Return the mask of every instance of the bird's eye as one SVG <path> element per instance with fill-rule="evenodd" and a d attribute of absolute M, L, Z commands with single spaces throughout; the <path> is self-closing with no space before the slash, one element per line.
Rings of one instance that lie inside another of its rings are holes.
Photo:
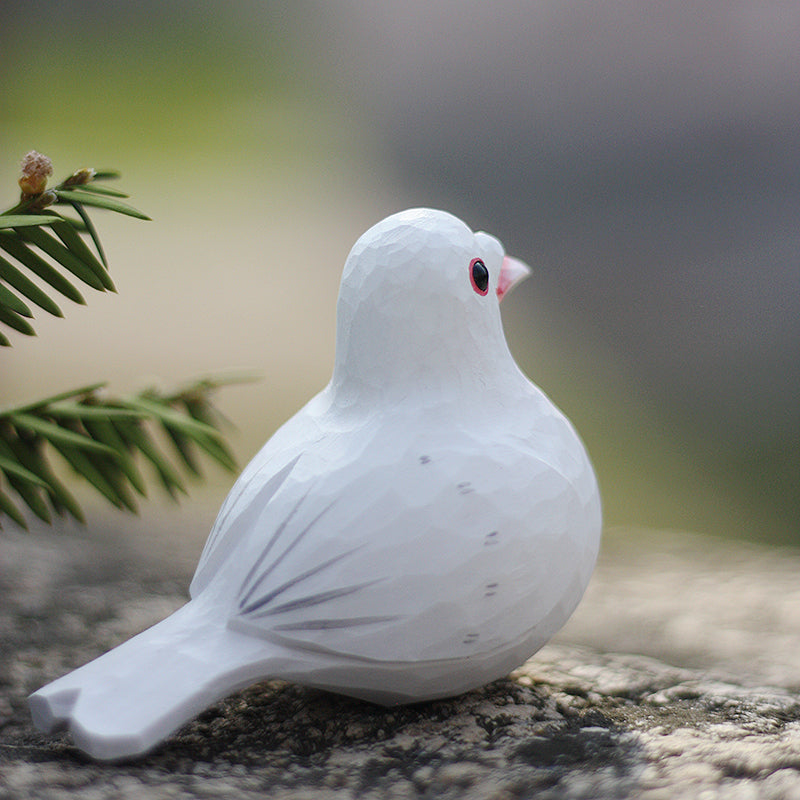
<path fill-rule="evenodd" d="M 477 258 L 470 261 L 470 279 L 472 286 L 476 293 L 483 296 L 488 293 L 489 277 L 489 273 L 487 268 L 481 259 Z"/>

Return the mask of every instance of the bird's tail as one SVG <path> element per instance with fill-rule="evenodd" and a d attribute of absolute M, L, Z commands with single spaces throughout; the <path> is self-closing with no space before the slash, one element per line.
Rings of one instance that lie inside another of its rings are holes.
<path fill-rule="evenodd" d="M 29 704 L 35 726 L 46 733 L 68 727 L 77 746 L 96 759 L 114 760 L 142 754 L 212 703 L 268 674 L 272 645 L 261 639 L 252 638 L 228 629 L 222 620 L 209 618 L 197 601 L 192 601 L 161 622 L 88 664 L 49 684 L 30 696 Z"/>

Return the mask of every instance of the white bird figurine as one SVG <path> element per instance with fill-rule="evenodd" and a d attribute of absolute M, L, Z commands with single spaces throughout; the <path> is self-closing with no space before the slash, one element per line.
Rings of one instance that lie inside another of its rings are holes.
<path fill-rule="evenodd" d="M 215 701 L 261 679 L 280 678 L 388 705 L 455 695 L 506 675 L 546 643 L 564 625 L 587 587 L 600 544 L 601 514 L 597 483 L 584 447 L 570 423 L 522 373 L 509 353 L 502 327 L 498 300 L 530 270 L 507 256 L 498 240 L 439 210 L 417 209 L 392 215 L 367 231 L 355 244 L 345 265 L 338 302 L 335 367 L 330 384 L 282 426 L 247 466 L 220 509 L 190 586 L 191 601 L 165 620 L 29 697 L 34 723 L 44 732 L 68 727 L 77 746 L 96 759 L 112 760 L 144 753 Z"/>

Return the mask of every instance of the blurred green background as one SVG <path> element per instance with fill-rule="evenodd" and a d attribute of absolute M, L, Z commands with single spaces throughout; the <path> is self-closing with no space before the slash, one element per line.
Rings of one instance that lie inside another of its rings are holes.
<path fill-rule="evenodd" d="M 521 366 L 576 423 L 596 464 L 609 531 L 669 528 L 800 545 L 800 268 L 800 124 L 798 120 L 800 11 L 790 5 L 710 4 L 695 12 L 682 3 L 440 3 L 104 2 L 35 3 L 6 0 L 0 6 L 0 202 L 15 203 L 19 159 L 32 148 L 52 157 L 58 178 L 82 166 L 119 168 L 132 203 L 154 219 L 152 223 L 96 214 L 119 294 L 91 296 L 87 307 L 65 308 L 66 320 L 40 318 L 37 340 L 14 336 L 14 348 L 0 354 L 0 405 L 104 379 L 123 392 L 157 381 L 168 387 L 200 375 L 244 371 L 262 374 L 262 382 L 223 391 L 218 404 L 237 426 L 233 444 L 244 463 L 279 424 L 327 382 L 332 367 L 337 283 L 349 247 L 366 228 L 389 213 L 418 204 L 444 207 L 503 240 L 508 251 L 530 263 L 535 273 L 503 306 L 509 344 Z M 233 478 L 211 471 L 209 484 L 176 511 L 157 502 L 133 527 L 168 529 L 189 518 L 201 543 Z"/>

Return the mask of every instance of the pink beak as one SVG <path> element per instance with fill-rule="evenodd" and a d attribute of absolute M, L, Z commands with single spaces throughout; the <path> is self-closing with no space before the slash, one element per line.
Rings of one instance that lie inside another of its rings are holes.
<path fill-rule="evenodd" d="M 502 263 L 497 286 L 497 295 L 500 302 L 504 297 L 516 284 L 520 282 L 531 273 L 531 269 L 523 262 L 517 259 L 505 255 Z"/>

